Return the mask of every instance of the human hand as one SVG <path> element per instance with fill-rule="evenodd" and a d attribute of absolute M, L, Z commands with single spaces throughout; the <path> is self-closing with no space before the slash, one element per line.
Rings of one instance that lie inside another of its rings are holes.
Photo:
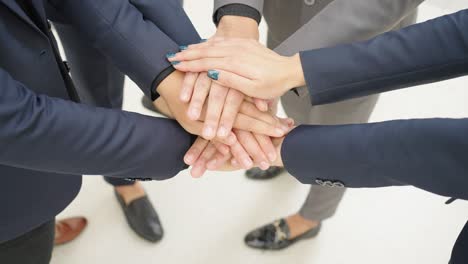
<path fill-rule="evenodd" d="M 233 148 L 216 142 L 206 140 L 200 137 L 199 137 L 192 146 L 184 157 L 184 160 L 188 165 L 193 166 L 190 173 L 192 177 L 197 178 L 201 177 L 207 170 L 216 171 L 230 171 L 244 169 L 233 155 L 229 150 Z M 270 165 L 275 166 L 284 167 L 281 155 L 281 149 L 284 137 L 273 140 L 274 147 L 277 154 L 277 159 Z M 240 144 L 237 141 L 236 144 Z"/>
<path fill-rule="evenodd" d="M 186 72 L 208 72 L 208 76 L 220 84 L 240 91 L 249 96 L 265 99 L 271 99 L 279 97 L 291 89 L 297 87 L 305 85 L 305 81 L 299 54 L 289 57 L 282 56 L 267 48 L 256 41 L 243 39 L 230 39 L 218 38 L 209 42 L 192 45 L 186 50 L 178 53 L 169 60 L 181 62 L 173 66 L 178 70 Z"/>
<path fill-rule="evenodd" d="M 181 102 L 190 103 L 187 114 L 191 120 L 197 120 L 200 118 L 205 101 L 208 101 L 208 107 L 204 125 L 202 132 L 204 138 L 209 139 L 216 137 L 223 139 L 229 136 L 229 132 L 231 131 L 235 121 L 236 116 L 240 109 L 241 103 L 245 98 L 244 94 L 215 83 L 211 83 L 211 79 L 207 77 L 206 73 L 187 72 L 185 77 L 180 95 Z M 257 22 L 253 19 L 239 16 L 223 16 L 218 25 L 216 34 L 212 38 L 224 37 L 225 38 L 242 38 L 258 40 L 259 34 Z M 251 99 L 260 111 L 268 111 L 268 104 L 263 100 L 255 99 Z M 180 50 L 185 50 L 187 46 L 182 46 Z M 174 54 L 168 54 L 168 58 L 174 56 Z"/>
<path fill-rule="evenodd" d="M 192 166 L 191 173 L 190 171 L 192 177 L 197 178 L 201 177 L 209 168 L 215 168 L 213 165 L 209 166 L 208 164 L 214 162 L 218 164 L 229 164 L 230 157 L 232 157 L 228 146 L 221 143 L 207 140 L 199 136 L 194 143 L 188 151 L 184 157 L 184 162 L 188 165 Z M 231 170 L 232 168 L 224 165 L 224 170 Z M 216 166 L 216 170 L 217 169 L 221 169 L 222 166 Z"/>
<path fill-rule="evenodd" d="M 206 104 L 202 110 L 202 114 L 199 120 L 192 120 L 187 117 L 186 113 L 188 108 L 188 104 L 178 100 L 178 95 L 181 88 L 181 84 L 183 80 L 183 73 L 179 72 L 175 72 L 170 75 L 159 85 L 157 89 L 161 96 L 159 100 L 164 100 L 168 110 L 172 115 L 181 125 L 184 129 L 193 134 L 203 136 L 203 122 L 202 122 L 209 113 Z M 275 137 L 283 136 L 288 129 L 288 127 L 285 122 L 281 122 L 279 119 L 268 113 L 259 111 L 253 104 L 246 101 L 242 101 L 239 112 L 236 116 L 234 122 L 233 127 L 237 129 L 244 130 Z M 235 141 L 235 137 L 231 132 L 229 137 L 222 141 L 227 144 L 231 144 Z M 211 137 L 207 139 L 213 139 Z"/>

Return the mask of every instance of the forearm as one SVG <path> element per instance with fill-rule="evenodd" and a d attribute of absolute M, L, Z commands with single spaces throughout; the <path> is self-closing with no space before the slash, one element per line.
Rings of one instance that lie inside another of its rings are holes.
<path fill-rule="evenodd" d="M 172 177 L 185 167 L 182 157 L 191 144 L 191 136 L 184 131 L 178 124 L 173 121 L 149 117 L 137 114 L 114 110 L 92 107 L 42 95 L 37 95 L 14 80 L 0 69 L 0 121 L 2 125 L 0 129 L 0 144 L 2 148 L 0 155 L 0 164 L 16 167 L 44 171 L 72 174 L 105 175 L 117 177 L 137 177 L 159 179 L 164 179 Z"/>
<path fill-rule="evenodd" d="M 145 19 L 150 21 L 155 25 L 175 42 L 179 45 L 187 45 L 197 43 L 200 41 L 200 37 L 184 10 L 180 2 L 181 1 L 153 0 L 130 0 L 130 3 L 136 7 L 141 12 Z"/>
<path fill-rule="evenodd" d="M 81 1 L 63 0 L 49 0 L 55 11 L 66 17 L 85 37 L 95 47 L 99 50 L 114 64 L 137 84 L 147 96 L 151 97 L 151 89 L 157 76 L 170 66 L 165 57 L 166 53 L 178 51 L 180 46 L 152 22 L 145 19 L 142 13 L 133 5 L 126 0 L 107 1 L 103 0 L 85 0 Z M 181 35 L 184 33 L 184 25 L 180 24 Z M 164 10 L 167 3 L 160 3 Z"/>
<path fill-rule="evenodd" d="M 468 13 L 468 9 L 451 15 L 442 17 L 397 31 L 387 33 L 365 42 L 302 52 L 301 59 L 305 76 L 313 104 L 324 104 L 366 95 L 404 88 L 425 83 L 438 81 L 463 75 L 468 74 Z"/>
<path fill-rule="evenodd" d="M 412 185 L 442 195 L 464 198 L 468 198 L 466 174 L 468 170 L 468 160 L 466 154 L 468 150 L 468 140 L 463 132 L 468 130 L 468 119 L 423 119 L 421 120 L 403 120 L 369 124 L 329 126 L 301 126 L 292 131 L 285 139 L 282 146 L 281 155 L 286 169 L 300 181 L 309 184 L 316 184 L 316 180 L 329 181 L 338 181 L 349 187 L 379 187 L 397 185 Z"/>
<path fill-rule="evenodd" d="M 219 37 L 230 37 L 241 38 L 254 39 L 258 41 L 259 35 L 258 25 L 256 21 L 252 19 L 247 17 L 237 16 L 223 16 L 219 22 L 217 31 L 216 36 Z"/>

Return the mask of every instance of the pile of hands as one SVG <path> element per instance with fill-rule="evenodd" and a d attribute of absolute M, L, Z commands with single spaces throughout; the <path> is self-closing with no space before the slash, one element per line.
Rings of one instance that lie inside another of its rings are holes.
<path fill-rule="evenodd" d="M 208 170 L 225 170 L 248 169 L 255 167 L 266 169 L 271 166 L 283 166 L 281 155 L 281 146 L 284 138 L 294 127 L 294 120 L 276 117 L 279 97 L 292 88 L 301 86 L 305 83 L 298 55 L 287 57 L 281 56 L 262 45 L 258 41 L 259 35 L 257 22 L 249 18 L 230 16 L 225 16 L 220 21 L 216 34 L 211 38 L 196 44 L 180 47 L 181 52 L 168 54 L 167 58 L 177 70 L 164 80 L 158 87 L 158 91 L 161 96 L 153 103 L 164 114 L 177 120 L 186 131 L 199 137 L 184 156 L 184 162 L 192 167 L 191 172 L 192 177 L 200 177 Z"/>

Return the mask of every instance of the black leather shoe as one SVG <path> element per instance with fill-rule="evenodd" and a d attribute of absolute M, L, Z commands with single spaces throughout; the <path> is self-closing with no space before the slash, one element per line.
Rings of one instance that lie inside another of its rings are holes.
<path fill-rule="evenodd" d="M 259 168 L 253 168 L 249 170 L 247 170 L 245 174 L 248 178 L 256 180 L 264 180 L 271 179 L 279 175 L 285 171 L 285 169 L 281 167 L 272 166 L 267 169 L 268 170 L 263 170 Z"/>
<path fill-rule="evenodd" d="M 321 223 L 316 227 L 293 239 L 290 239 L 290 232 L 289 227 L 285 219 L 281 219 L 265 226 L 259 228 L 247 234 L 245 238 L 245 243 L 250 247 L 258 249 L 271 250 L 278 250 L 283 249 L 303 239 L 312 238 L 318 235 L 321 228 Z"/>
<path fill-rule="evenodd" d="M 115 194 L 119 203 L 123 210 L 127 221 L 129 225 L 139 236 L 148 241 L 153 242 L 157 242 L 162 239 L 163 235 L 163 229 L 156 211 L 147 196 L 142 197 L 137 199 L 133 201 L 128 205 L 126 205 L 124 199 L 115 190 Z"/>

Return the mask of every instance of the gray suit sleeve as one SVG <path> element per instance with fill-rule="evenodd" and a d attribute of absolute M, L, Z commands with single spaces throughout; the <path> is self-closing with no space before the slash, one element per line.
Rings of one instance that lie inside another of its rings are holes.
<path fill-rule="evenodd" d="M 262 14 L 263 10 L 264 0 L 214 0 L 214 13 L 220 8 L 226 5 L 233 4 L 243 4 L 251 7 L 255 9 L 261 14 Z"/>

